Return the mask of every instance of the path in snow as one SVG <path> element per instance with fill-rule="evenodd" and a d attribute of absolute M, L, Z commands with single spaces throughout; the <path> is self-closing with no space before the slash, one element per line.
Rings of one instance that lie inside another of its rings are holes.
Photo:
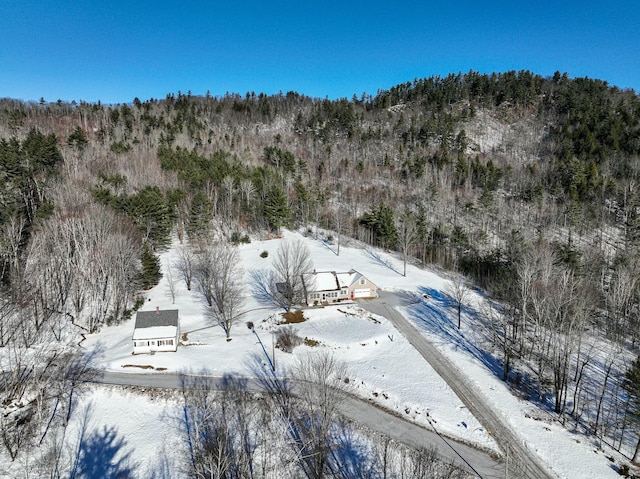
<path fill-rule="evenodd" d="M 539 458 L 524 445 L 522 441 L 475 390 L 469 386 L 469 381 L 464 374 L 433 346 L 395 307 L 400 306 L 408 306 L 414 299 L 400 293 L 379 291 L 379 298 L 360 302 L 360 306 L 375 314 L 382 316 L 389 320 L 396 328 L 424 358 L 447 383 L 453 391 L 482 425 L 492 433 L 502 450 L 508 452 L 507 456 L 509 472 L 512 476 L 518 475 L 522 477 L 534 479 L 553 478 L 549 471 L 540 463 Z"/>

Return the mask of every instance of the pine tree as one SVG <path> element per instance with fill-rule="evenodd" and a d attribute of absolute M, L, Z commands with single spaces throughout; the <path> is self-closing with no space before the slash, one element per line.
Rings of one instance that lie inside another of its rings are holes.
<path fill-rule="evenodd" d="M 31 168 L 34 172 L 44 171 L 48 173 L 52 172 L 57 166 L 63 162 L 63 158 L 58 146 L 58 142 L 56 137 L 53 133 L 45 135 L 34 129 L 29 132 L 22 145 L 23 152 L 25 153 Z"/>
<path fill-rule="evenodd" d="M 67 140 L 67 144 L 80 152 L 84 150 L 88 143 L 87 137 L 83 129 L 79 125 L 69 136 Z"/>
<path fill-rule="evenodd" d="M 291 211 L 287 203 L 287 198 L 283 190 L 279 186 L 274 186 L 269 191 L 265 200 L 264 209 L 265 218 L 269 226 L 270 227 L 277 231 L 291 221 Z"/>
<path fill-rule="evenodd" d="M 382 202 L 378 211 L 378 232 L 381 245 L 387 249 L 396 247 L 398 237 L 397 230 L 395 225 L 394 212 L 390 206 L 383 202 Z"/>
<path fill-rule="evenodd" d="M 149 289 L 158 284 L 158 283 L 162 277 L 161 268 L 161 264 L 159 258 L 154 253 L 146 242 L 143 247 L 141 260 L 142 268 L 140 275 L 140 282 L 143 289 Z"/>
<path fill-rule="evenodd" d="M 393 209 L 383 201 L 379 205 L 378 209 L 364 214 L 359 220 L 360 224 L 371 230 L 373 237 L 373 242 L 378 245 L 386 249 L 396 247 L 398 236 L 395 224 L 394 213 Z"/>
<path fill-rule="evenodd" d="M 213 214 L 213 206 L 209 197 L 203 191 L 198 191 L 193 197 L 189 214 L 189 221 L 187 227 L 187 233 L 190 238 L 195 238 L 204 235 L 209 231 Z"/>
<path fill-rule="evenodd" d="M 128 197 L 125 203 L 125 210 L 129 216 L 140 229 L 147 240 L 151 242 L 154 247 L 161 247 L 166 246 L 169 242 L 169 236 L 172 226 L 172 211 L 168 206 L 164 196 L 158 186 L 147 186 L 135 195 Z"/>

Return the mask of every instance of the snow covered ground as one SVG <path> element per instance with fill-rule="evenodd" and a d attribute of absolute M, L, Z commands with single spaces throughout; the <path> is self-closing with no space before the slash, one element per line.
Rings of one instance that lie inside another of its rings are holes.
<path fill-rule="evenodd" d="M 491 371 L 491 359 L 475 348 L 474 317 L 483 298 L 474 292 L 464 313 L 460 331 L 455 327 L 456 313 L 442 298 L 449 281 L 435 272 L 408 266 L 406 278 L 401 275 L 402 263 L 389 254 L 366 248 L 341 245 L 339 257 L 327 242 L 286 231 L 284 236 L 304 240 L 311 251 L 314 264 L 318 270 L 347 271 L 354 268 L 385 290 L 400 290 L 415 293 L 418 302 L 402 311 L 435 345 L 459 367 L 514 428 L 528 447 L 536 452 L 558 476 L 568 478 L 619 478 L 607 456 L 618 457 L 615 453 L 598 449 L 589 438 L 571 433 L 556 422 L 553 416 L 518 398 Z M 443 380 L 384 318 L 372 316 L 353 303 L 305 311 L 306 322 L 293 325 L 301 337 L 319 341 L 317 346 L 300 345 L 291 355 L 275 349 L 276 368 L 283 375 L 298 357 L 327 347 L 348 366 L 354 393 L 427 426 L 429 420 L 443 434 L 486 449 L 498 449 L 492 437 L 467 410 Z M 148 292 L 144 309 L 180 309 L 181 330 L 187 335 L 186 346 L 181 346 L 176 353 L 132 355 L 133 319 L 117 326 L 104 328 L 98 334 L 90 335 L 83 344 L 88 350 L 104 349 L 99 364 L 107 370 L 140 372 L 147 371 L 207 371 L 210 375 L 236 374 L 253 377 L 256 356 L 266 363 L 273 354 L 272 340 L 280 312 L 259 302 L 252 294 L 252 272 L 269 269 L 281 239 L 272 239 L 239 246 L 248 290 L 243 315 L 231 332 L 232 340 L 227 342 L 223 330 L 207 320 L 206 308 L 197 291 L 187 291 L 184 283 L 177 283 L 174 304 L 165 274 L 160 284 Z M 179 404 L 167 396 L 154 397 L 115 387 L 97 386 L 83 399 L 83 407 L 90 411 L 89 428 L 99 433 L 109 432 L 123 441 L 116 455 L 143 458 L 148 472 L 159 471 L 174 460 L 180 444 L 173 419 Z M 161 256 L 164 271 L 175 261 L 175 247 Z M 248 321 L 255 323 L 255 333 L 245 326 Z M 426 291 L 432 296 L 427 302 L 421 298 Z M 260 257 L 263 250 L 269 253 L 266 258 Z"/>

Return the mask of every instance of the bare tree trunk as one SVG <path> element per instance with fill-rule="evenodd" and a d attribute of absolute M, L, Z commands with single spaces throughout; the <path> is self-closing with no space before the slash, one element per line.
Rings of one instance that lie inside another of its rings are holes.
<path fill-rule="evenodd" d="M 398 244 L 403 257 L 403 276 L 406 276 L 406 272 L 408 257 L 418 238 L 418 232 L 416 214 L 410 211 L 405 211 L 398 219 L 396 223 L 396 228 L 398 236 Z"/>
<path fill-rule="evenodd" d="M 457 315 L 457 328 L 460 329 L 461 327 L 461 314 L 462 308 L 468 297 L 470 292 L 466 285 L 463 277 L 459 275 L 448 285 L 447 289 L 447 293 L 454 299 L 456 303 Z"/>
<path fill-rule="evenodd" d="M 602 412 L 602 408 L 607 391 L 608 380 L 609 380 L 614 362 L 614 357 L 610 356 L 605 368 L 605 374 L 602 387 L 601 393 L 600 393 L 596 410 L 596 416 L 593 428 L 593 432 L 597 437 L 600 418 Z"/>
<path fill-rule="evenodd" d="M 284 308 L 289 312 L 293 304 L 304 301 L 304 285 L 302 279 L 302 274 L 313 272 L 313 263 L 311 258 L 311 254 L 308 248 L 302 241 L 298 240 L 293 241 L 285 239 L 280 245 L 276 253 L 273 264 L 275 275 L 279 288 L 276 292 Z"/>

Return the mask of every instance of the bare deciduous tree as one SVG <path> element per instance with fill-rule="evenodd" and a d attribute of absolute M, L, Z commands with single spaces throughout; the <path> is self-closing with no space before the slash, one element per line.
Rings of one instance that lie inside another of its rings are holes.
<path fill-rule="evenodd" d="M 184 377 L 182 395 L 184 403 L 178 420 L 185 443 L 186 466 L 190 476 L 202 478 L 233 478 L 300 477 L 312 478 L 331 477 L 466 478 L 464 471 L 439 459 L 435 450 L 411 448 L 379 435 L 360 430 L 354 434 L 354 430 L 340 418 L 338 411 L 346 385 L 347 372 L 345 366 L 329 354 L 321 353 L 300 361 L 294 368 L 290 380 L 271 374 L 271 369 L 265 370 L 260 359 L 255 358 L 258 376 L 262 381 L 266 394 L 255 394 L 248 392 L 246 380 L 226 375 L 214 389 L 208 371 Z"/>
<path fill-rule="evenodd" d="M 408 210 L 399 216 L 396 222 L 396 229 L 398 237 L 398 245 L 403 256 L 403 276 L 406 276 L 407 261 L 410 253 L 418 238 L 418 226 L 415 214 Z"/>
<path fill-rule="evenodd" d="M 232 176 L 227 176 L 223 178 L 221 187 L 222 191 L 222 201 L 223 213 L 222 215 L 226 225 L 230 225 L 231 221 L 233 204 L 233 200 L 236 192 L 235 181 Z"/>
<path fill-rule="evenodd" d="M 483 306 L 483 313 L 490 329 L 493 346 L 498 348 L 502 354 L 503 366 L 503 381 L 508 381 L 513 362 L 517 355 L 517 313 L 513 307 L 507 304 L 503 308 L 499 309 L 491 302 L 486 302 Z"/>
<path fill-rule="evenodd" d="M 240 201 L 242 209 L 249 217 L 251 220 L 254 207 L 254 201 L 257 195 L 257 191 L 252 181 L 247 179 L 244 179 L 240 181 L 239 189 L 240 195 Z"/>
<path fill-rule="evenodd" d="M 214 275 L 213 290 L 213 300 L 216 307 L 217 315 L 218 320 L 225 330 L 227 340 L 230 340 L 231 329 L 232 325 L 236 322 L 240 308 L 244 301 L 243 272 L 236 247 L 226 243 L 216 245 L 214 251 L 215 263 L 217 267 L 217 271 Z"/>
<path fill-rule="evenodd" d="M 330 353 L 322 353 L 299 359 L 293 371 L 296 392 L 301 401 L 300 407 L 290 417 L 291 421 L 289 431 L 299 462 L 307 477 L 314 478 L 320 478 L 331 472 L 335 464 L 331 463 L 332 452 L 336 449 L 335 438 L 333 434 L 338 417 L 338 408 L 344 396 L 345 379 L 348 383 L 348 375 L 346 365 L 338 360 Z"/>
<path fill-rule="evenodd" d="M 4 278 L 7 271 L 14 281 L 20 281 L 20 272 L 21 268 L 20 255 L 20 248 L 26 223 L 24 217 L 20 216 L 12 216 L 0 227 L 0 278 Z"/>
<path fill-rule="evenodd" d="M 545 389 L 550 388 L 554 394 L 554 410 L 561 415 L 565 409 L 569 390 L 570 368 L 577 358 L 589 315 L 593 308 L 583 279 L 578 277 L 572 270 L 559 262 L 557 256 L 551 251 L 541 246 L 525 254 L 522 263 L 518 266 L 521 285 L 522 303 L 521 309 L 526 316 L 527 337 L 530 349 L 530 358 L 533 363 L 541 397 Z"/>
<path fill-rule="evenodd" d="M 205 298 L 214 318 L 225 330 L 227 340 L 230 340 L 232 326 L 237 319 L 240 308 L 244 301 L 243 276 L 243 271 L 240 265 L 240 261 L 236 247 L 228 243 L 217 242 L 208 246 L 202 254 L 198 266 L 197 277 L 200 290 Z"/>
<path fill-rule="evenodd" d="M 264 408 L 264 403 L 247 391 L 246 381 L 225 375 L 219 390 L 213 390 L 206 376 L 183 377 L 183 394 L 184 406 L 180 419 L 188 450 L 190 472 L 193 477 L 204 478 L 249 478 L 258 477 L 257 449 L 261 445 L 269 452 L 273 451 L 266 439 L 271 431 L 270 425 L 266 424 L 266 431 L 261 428 L 269 414 Z M 263 470 L 268 470 L 270 457 L 261 463 Z"/>
<path fill-rule="evenodd" d="M 123 220 L 105 206 L 90 203 L 88 198 L 60 192 L 56 198 L 57 207 L 54 215 L 35 232 L 25 253 L 26 290 L 31 290 L 39 314 L 34 317 L 36 330 L 46 322 L 49 315 L 60 313 L 69 315 L 78 324 L 93 332 L 107 321 L 120 321 L 133 299 L 135 289 L 132 285 L 137 274 L 140 248 L 135 241 L 136 236 L 130 223 Z"/>
<path fill-rule="evenodd" d="M 334 226 L 336 234 L 336 238 L 337 248 L 336 255 L 339 256 L 340 252 L 341 238 L 344 233 L 345 227 L 348 221 L 348 217 L 346 213 L 340 205 L 332 214 Z"/>
<path fill-rule="evenodd" d="M 609 286 L 606 291 L 605 299 L 607 310 L 607 317 L 606 326 L 608 335 L 612 338 L 618 341 L 623 337 L 630 332 L 630 317 L 637 288 L 639 274 L 634 261 L 630 264 L 621 263 L 617 266 Z"/>
<path fill-rule="evenodd" d="M 168 289 L 172 300 L 172 304 L 175 304 L 176 294 L 176 290 L 177 282 L 173 272 L 173 267 L 168 264 L 164 275 L 167 281 Z"/>
<path fill-rule="evenodd" d="M 188 246 L 180 245 L 177 249 L 177 258 L 175 261 L 174 265 L 182 277 L 188 290 L 191 291 L 192 283 L 196 266 L 196 259 L 192 249 Z"/>
<path fill-rule="evenodd" d="M 284 239 L 276 253 L 273 264 L 277 285 L 275 293 L 278 297 L 279 301 L 286 310 L 290 310 L 291 306 L 302 300 L 304 295 L 302 279 L 302 274 L 313 270 L 313 263 L 311 259 L 311 254 L 307 246 L 300 240 L 292 240 Z"/>
<path fill-rule="evenodd" d="M 460 329 L 461 325 L 461 314 L 462 308 L 469 296 L 470 292 L 466 285 L 464 277 L 458 275 L 455 279 L 451 281 L 447 288 L 447 292 L 454 300 L 456 304 L 457 314 L 457 328 Z"/>

